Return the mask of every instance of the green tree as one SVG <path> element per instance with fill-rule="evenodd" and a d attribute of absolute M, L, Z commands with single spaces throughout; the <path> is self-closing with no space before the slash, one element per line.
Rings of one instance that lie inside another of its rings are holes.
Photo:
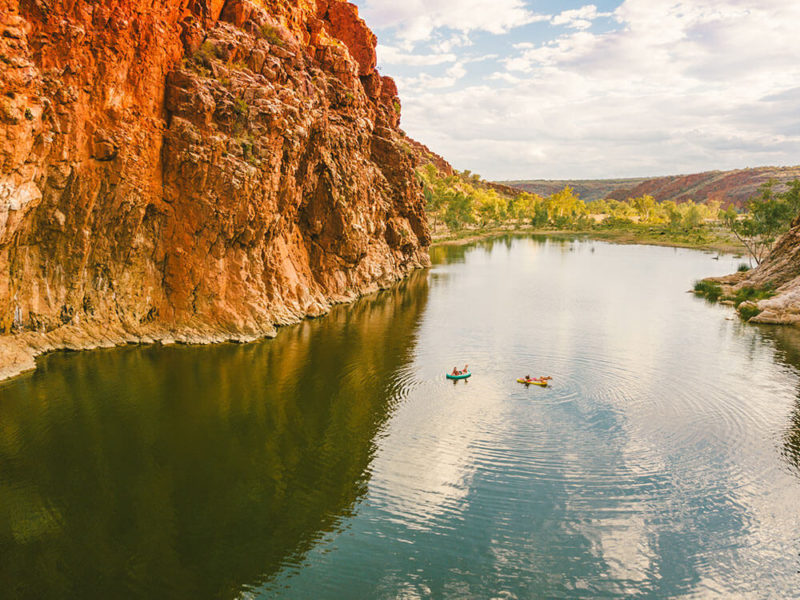
<path fill-rule="evenodd" d="M 633 206 L 636 210 L 640 219 L 640 222 L 646 223 L 650 222 L 653 213 L 656 207 L 656 202 L 653 196 L 646 194 L 640 197 L 632 199 Z"/>
<path fill-rule="evenodd" d="M 723 222 L 743 244 L 756 264 L 761 264 L 772 248 L 779 235 L 786 231 L 797 213 L 796 194 L 800 195 L 797 181 L 790 184 L 788 191 L 783 194 L 774 193 L 775 182 L 771 181 L 761 186 L 761 196 L 750 198 L 747 204 L 748 212 L 746 216 L 742 218 L 730 209 L 722 213 Z"/>
<path fill-rule="evenodd" d="M 444 221 L 451 230 L 457 230 L 463 228 L 464 225 L 475 223 L 475 213 L 474 200 L 471 196 L 460 191 L 454 191 L 448 195 L 444 217 Z"/>
<path fill-rule="evenodd" d="M 684 204 L 685 208 L 682 221 L 683 226 L 687 229 L 694 229 L 703 224 L 703 214 L 701 209 L 691 200 Z"/>

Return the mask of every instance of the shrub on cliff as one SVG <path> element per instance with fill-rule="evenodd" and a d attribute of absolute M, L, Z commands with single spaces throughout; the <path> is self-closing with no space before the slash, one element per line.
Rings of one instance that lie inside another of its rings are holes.
<path fill-rule="evenodd" d="M 732 205 L 720 213 L 723 223 L 742 243 L 758 266 L 771 250 L 777 239 L 788 230 L 793 220 L 800 212 L 800 181 L 796 180 L 788 184 L 788 189 L 782 193 L 775 193 L 776 180 L 772 180 L 761 186 L 761 195 L 749 199 L 747 203 L 748 212 L 744 215 L 739 215 Z"/>
<path fill-rule="evenodd" d="M 279 30 L 275 27 L 269 24 L 265 24 L 260 27 L 259 32 L 261 38 L 273 45 L 281 47 L 285 46 L 285 42 L 280 35 Z"/>

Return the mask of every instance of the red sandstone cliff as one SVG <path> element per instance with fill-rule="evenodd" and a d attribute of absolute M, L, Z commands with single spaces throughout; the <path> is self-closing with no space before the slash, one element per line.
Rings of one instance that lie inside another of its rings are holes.
<path fill-rule="evenodd" d="M 273 333 L 274 326 L 326 311 L 330 304 L 385 286 L 428 262 L 425 249 L 429 242 L 421 189 L 414 175 L 415 158 L 398 127 L 400 104 L 394 82 L 375 71 L 375 37 L 358 16 L 356 6 L 340 0 L 117 0 L 0 0 L 0 375 L 31 367 L 34 355 L 54 348 L 110 345 L 127 341 L 192 341 L 247 340 Z"/>

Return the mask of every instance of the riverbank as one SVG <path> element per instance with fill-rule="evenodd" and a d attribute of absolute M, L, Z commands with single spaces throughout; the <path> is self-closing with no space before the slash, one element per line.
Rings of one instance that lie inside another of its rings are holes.
<path fill-rule="evenodd" d="M 325 297 L 305 306 L 279 306 L 274 308 L 269 318 L 260 323 L 251 323 L 246 327 L 213 327 L 199 320 L 174 326 L 161 323 L 134 323 L 121 320 L 112 321 L 87 318 L 80 322 L 74 322 L 49 331 L 25 331 L 9 335 L 0 335 L 0 383 L 36 369 L 36 359 L 54 352 L 93 350 L 135 345 L 178 345 L 203 346 L 227 343 L 245 344 L 276 337 L 279 329 L 305 320 L 325 316 L 334 306 L 352 303 L 364 297 L 390 288 L 408 279 L 425 267 L 426 263 L 420 263 L 415 267 L 406 266 L 400 272 L 389 275 L 384 279 L 348 291 L 344 294 Z"/>
<path fill-rule="evenodd" d="M 115 324 L 90 322 L 79 325 L 69 325 L 47 333 L 27 332 L 10 336 L 0 336 L 0 382 L 36 368 L 35 362 L 38 357 L 56 351 L 78 351 L 135 344 L 169 344 L 207 345 L 227 342 L 244 343 L 276 336 L 276 327 L 298 322 L 304 318 L 325 314 L 332 305 L 350 302 L 362 296 L 385 288 L 387 286 L 373 286 L 349 297 L 330 299 L 328 305 L 290 314 L 282 313 L 280 317 L 262 327 L 244 332 L 221 331 L 197 326 L 175 329 L 153 325 L 141 325 L 134 327 L 120 323 Z M 721 237 L 702 236 L 693 238 L 665 235 L 655 228 L 644 228 L 621 230 L 584 230 L 568 231 L 530 227 L 503 226 L 483 229 L 465 229 L 454 233 L 434 232 L 432 246 L 463 245 L 510 234 L 539 235 L 557 239 L 572 239 L 579 237 L 621 244 L 632 244 L 678 247 L 731 254 L 741 254 L 745 249 L 734 241 Z"/>
<path fill-rule="evenodd" d="M 580 237 L 620 244 L 634 244 L 676 247 L 738 255 L 744 255 L 745 247 L 733 237 L 720 230 L 685 232 L 671 232 L 664 228 L 648 226 L 604 230 L 598 229 L 564 230 L 550 229 L 525 226 L 508 225 L 490 228 L 469 229 L 453 232 L 440 230 L 434 233 L 432 246 L 463 245 L 495 237 L 512 234 L 543 235 L 557 239 Z"/>

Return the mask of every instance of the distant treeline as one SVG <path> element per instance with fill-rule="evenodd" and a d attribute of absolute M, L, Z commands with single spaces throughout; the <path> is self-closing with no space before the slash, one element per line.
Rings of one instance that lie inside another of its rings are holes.
<path fill-rule="evenodd" d="M 783 192 L 775 192 L 779 184 L 773 180 L 761 186 L 758 195 L 751 197 L 740 210 L 731 204 L 723 210 L 718 200 L 705 203 L 667 201 L 659 202 L 648 194 L 623 200 L 603 199 L 584 202 L 569 186 L 547 196 L 522 191 L 515 194 L 506 193 L 510 188 L 489 183 L 468 171 L 447 175 L 440 172 L 431 164 L 418 169 L 418 174 L 424 186 L 428 215 L 435 236 L 470 229 L 528 226 L 543 229 L 584 231 L 597 230 L 632 232 L 640 237 L 645 233 L 656 232 L 675 242 L 703 245 L 711 241 L 707 235 L 735 238 L 758 264 L 765 258 L 780 235 L 788 230 L 794 219 L 800 215 L 800 179 L 780 185 Z"/>
<path fill-rule="evenodd" d="M 719 218 L 720 203 L 716 201 L 707 204 L 690 201 L 678 203 L 671 201 L 659 202 L 649 195 L 620 201 L 611 199 L 584 202 L 569 186 L 547 197 L 523 191 L 512 196 L 499 193 L 477 175 L 467 171 L 448 176 L 442 174 L 432 165 L 425 165 L 418 172 L 424 186 L 428 213 L 435 230 L 444 224 L 451 232 L 470 227 L 482 228 L 506 224 L 510 222 L 544 228 L 583 230 L 597 228 L 610 228 L 638 223 L 692 229 Z"/>

